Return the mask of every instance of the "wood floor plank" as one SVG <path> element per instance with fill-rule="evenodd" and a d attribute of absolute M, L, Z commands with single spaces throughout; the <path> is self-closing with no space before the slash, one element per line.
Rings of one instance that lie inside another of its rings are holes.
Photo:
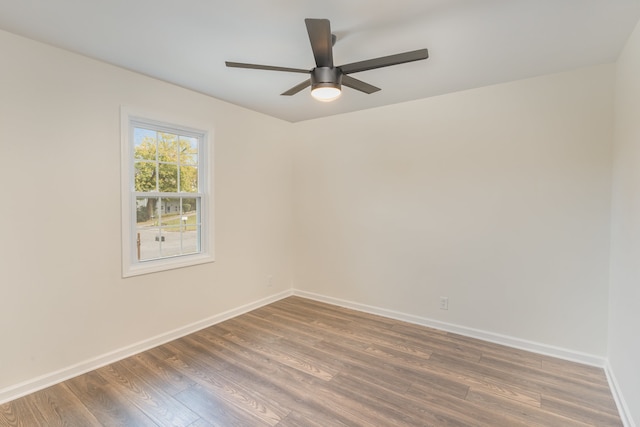
<path fill-rule="evenodd" d="M 96 371 L 93 371 L 69 380 L 64 383 L 78 398 L 82 403 L 102 425 L 109 426 L 158 426 L 152 420 L 115 390 L 113 385 L 100 376 Z M 33 424 L 36 425 L 47 425 L 45 424 Z"/>
<path fill-rule="evenodd" d="M 549 412 L 551 412 L 586 423 L 594 424 L 600 426 L 616 426 L 619 422 L 619 416 L 607 411 L 603 411 L 593 407 L 586 407 L 582 404 L 571 403 L 566 400 L 543 396 L 541 402 L 541 408 Z"/>
<path fill-rule="evenodd" d="M 359 426 L 506 427 L 556 426 L 569 427 L 618 427 L 622 424 L 603 370 L 417 325 L 299 297 L 289 297 L 152 349 L 0 406 L 0 426 L 161 426 L 210 427 L 214 426 L 329 427 Z"/>
<path fill-rule="evenodd" d="M 329 426 L 334 427 L 348 427 L 352 425 L 343 422 L 330 416 L 324 412 L 319 412 L 310 417 L 308 415 L 300 413 L 296 411 L 292 411 L 289 415 L 278 424 L 278 427 L 325 427 Z"/>
<path fill-rule="evenodd" d="M 232 332 L 242 332 L 246 335 L 251 335 L 251 338 L 263 343 L 268 344 L 281 338 L 287 336 L 287 330 L 283 327 L 282 322 L 268 322 L 261 318 L 253 317 L 252 313 L 247 313 L 247 315 L 233 319 L 233 322 L 225 322 L 221 325 L 217 325 L 227 333 Z M 311 339 L 318 340 L 317 335 Z"/>
<path fill-rule="evenodd" d="M 226 405 L 232 406 L 267 425 L 275 425 L 288 414 L 288 410 L 270 399 L 255 392 L 248 386 L 240 383 L 240 381 L 231 381 L 215 372 L 208 371 L 206 364 L 200 363 L 194 360 L 184 361 L 178 355 L 166 360 L 173 365 L 173 367 L 192 379 L 197 382 L 197 385 L 215 394 L 216 398 L 225 402 Z M 199 415 L 211 422 L 212 421 L 201 414 Z"/>
<path fill-rule="evenodd" d="M 185 405 L 201 416 L 204 421 L 213 426 L 220 427 L 231 427 L 236 426 L 240 427 L 251 426 L 270 426 L 274 424 L 263 421 L 260 417 L 255 417 L 235 405 L 230 405 L 227 400 L 219 397 L 217 393 L 200 384 L 196 384 L 179 393 L 175 397 Z"/>
<path fill-rule="evenodd" d="M 597 381 L 589 381 L 584 378 L 579 378 L 569 375 L 565 375 L 562 371 L 556 370 L 547 370 L 540 368 L 527 368 L 502 361 L 497 361 L 491 358 L 484 357 L 480 364 L 491 366 L 506 373 L 512 373 L 517 372 L 520 377 L 535 382 L 541 391 L 541 395 L 551 397 L 580 405 L 596 408 L 600 411 L 617 415 L 617 410 L 613 401 L 610 389 Z"/>
<path fill-rule="evenodd" d="M 289 414 L 286 418 L 289 425 L 303 416 L 310 422 L 326 426 L 355 425 L 361 425 L 359 418 L 355 417 L 345 408 L 349 399 L 339 398 L 332 391 L 327 382 L 307 373 L 270 359 L 240 360 L 238 364 L 219 374 L 222 375 L 231 375 L 264 395 L 268 395 L 276 399 L 292 409 L 293 415 Z M 323 425 L 322 420 L 327 421 Z"/>
<path fill-rule="evenodd" d="M 391 401 L 389 393 L 376 393 L 376 388 L 369 383 L 359 383 L 357 388 L 352 387 L 353 383 L 347 381 L 348 376 L 344 374 L 340 374 L 332 382 L 330 390 L 328 389 L 322 390 L 323 393 L 327 393 L 343 403 L 341 410 L 347 412 L 357 419 L 361 423 L 368 425 L 401 426 L 415 426 L 419 424 L 407 414 L 407 411 L 395 401 Z"/>
<path fill-rule="evenodd" d="M 590 392 L 607 395 L 609 391 L 608 387 L 600 383 L 594 382 L 587 379 L 567 375 L 563 372 L 559 370 L 552 370 L 525 366 L 515 363 L 495 358 L 491 356 L 484 355 L 479 362 L 480 365 L 488 366 L 508 372 L 516 372 L 519 374 L 536 378 L 538 381 L 553 385 L 571 386 L 572 388 L 579 389 L 589 388 Z"/>
<path fill-rule="evenodd" d="M 111 364 L 97 370 L 99 374 L 113 385 L 115 389 L 143 412 L 157 424 L 187 427 L 200 417 L 169 395 L 166 390 L 153 386 L 143 378 L 135 374 L 126 367 L 130 364 L 129 358 L 125 360 Z"/>
<path fill-rule="evenodd" d="M 10 427 L 19 427 L 42 426 L 46 425 L 38 408 L 33 405 L 29 396 L 28 396 L 0 405 L 0 425 Z"/>
<path fill-rule="evenodd" d="M 278 366 L 275 377 L 271 374 L 266 374 L 258 368 L 249 370 L 246 366 L 237 365 L 220 374 L 240 380 L 244 384 L 250 384 L 251 388 L 261 394 L 277 401 L 291 410 L 284 419 L 288 419 L 292 411 L 296 413 L 292 418 L 303 416 L 315 422 L 326 421 L 325 425 L 342 425 L 344 421 L 334 410 L 330 401 L 326 402 L 318 398 L 318 387 L 322 386 L 323 381 L 284 365 Z"/>
<path fill-rule="evenodd" d="M 544 356 L 524 350 L 490 342 L 484 341 L 474 338 L 448 332 L 443 339 L 451 340 L 450 342 L 469 347 L 481 352 L 485 356 L 489 356 L 525 366 L 540 367 Z"/>
<path fill-rule="evenodd" d="M 156 357 L 150 352 L 145 352 L 136 355 L 128 359 L 128 369 L 149 383 L 151 387 L 161 389 L 170 395 L 174 395 L 184 390 L 195 383 L 175 370 L 174 370 L 160 359 Z"/>
<path fill-rule="evenodd" d="M 593 384 L 598 384 L 604 388 L 608 388 L 608 382 L 603 369 L 597 367 L 585 365 L 578 363 L 559 359 L 548 356 L 541 356 L 542 368 L 550 372 L 560 372 L 563 376 L 581 379 Z"/>
<path fill-rule="evenodd" d="M 174 351 L 174 355 L 180 355 L 183 359 L 187 358 L 201 364 L 205 364 L 210 372 L 217 372 L 228 368 L 229 362 L 219 358 L 212 354 L 212 348 L 209 346 L 200 344 L 192 339 L 193 338 L 188 336 L 173 341 L 166 346 Z"/>
<path fill-rule="evenodd" d="M 230 341 L 237 344 L 242 347 L 249 348 L 267 357 L 277 360 L 278 362 L 314 376 L 320 379 L 327 381 L 334 377 L 337 371 L 322 360 L 318 360 L 316 363 L 308 356 L 298 351 L 293 351 L 289 350 L 285 351 L 278 350 L 272 347 L 268 347 L 263 345 L 257 345 L 237 334 L 229 334 L 225 337 Z"/>
<path fill-rule="evenodd" d="M 518 419 L 503 411 L 495 411 L 480 404 L 467 400 L 468 394 L 462 399 L 442 394 L 439 390 L 420 384 L 413 384 L 407 394 L 407 401 L 404 405 L 425 416 L 433 417 L 436 421 L 431 425 L 456 425 L 486 427 L 531 427 L 528 423 L 522 420 Z"/>
<path fill-rule="evenodd" d="M 380 384 L 385 386 L 392 390 L 399 392 L 405 392 L 410 386 L 414 379 L 413 377 L 407 378 L 393 366 L 388 366 L 381 360 L 365 352 L 359 353 L 354 353 L 349 346 L 343 346 L 337 342 L 322 341 L 315 346 L 329 354 L 340 355 L 340 359 L 344 366 L 345 371 L 358 376 L 373 384 Z"/>
<path fill-rule="evenodd" d="M 302 322 L 288 318 L 279 314 L 275 314 L 268 321 L 270 326 L 277 324 L 284 324 L 287 329 L 287 336 L 294 334 L 302 342 L 318 342 L 319 340 L 330 341 L 339 341 L 344 344 L 363 349 L 370 345 L 370 340 L 365 338 L 355 336 L 345 324 L 335 325 L 324 324 L 313 321 Z"/>
<path fill-rule="evenodd" d="M 589 384 L 576 385 L 570 377 L 565 381 L 553 374 L 541 372 L 539 377 L 536 372 L 525 371 L 513 366 L 491 366 L 479 363 L 472 363 L 448 356 L 434 354 L 430 359 L 432 363 L 437 364 L 445 368 L 450 368 L 468 375 L 480 375 L 490 379 L 495 382 L 514 385 L 519 388 L 538 393 L 542 396 L 551 396 L 572 401 L 585 407 L 597 406 L 605 412 L 616 406 L 612 398 L 608 400 L 597 385 L 592 389 Z M 553 379 L 550 383 L 549 377 Z"/>
<path fill-rule="evenodd" d="M 515 386 L 507 381 L 496 380 L 480 372 L 458 369 L 437 363 L 432 361 L 428 366 L 429 371 L 458 382 L 467 386 L 467 389 L 471 388 L 478 389 L 497 394 L 539 408 L 541 405 L 541 396 L 539 392 L 532 391 L 521 387 Z"/>
<path fill-rule="evenodd" d="M 478 403 L 485 407 L 491 408 L 494 412 L 507 414 L 520 420 L 526 423 L 530 426 L 549 427 L 585 427 L 587 424 L 560 414 L 541 410 L 520 403 L 511 399 L 507 399 L 492 393 L 488 393 L 471 389 L 467 397 L 467 400 Z M 598 424 L 590 424 L 595 425 L 601 426 Z"/>
<path fill-rule="evenodd" d="M 68 388 L 66 384 L 62 383 L 31 394 L 28 400 L 32 401 L 34 406 L 42 416 L 43 423 L 48 426 L 99 426 L 101 425 L 97 418 L 85 407 L 73 392 Z"/>
<path fill-rule="evenodd" d="M 197 420 L 188 427 L 214 427 L 214 425 L 201 418 L 200 418 Z"/>

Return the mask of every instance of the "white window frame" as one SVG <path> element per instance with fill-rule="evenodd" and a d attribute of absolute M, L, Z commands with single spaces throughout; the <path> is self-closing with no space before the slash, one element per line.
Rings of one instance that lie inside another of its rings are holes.
<path fill-rule="evenodd" d="M 122 277 L 128 277 L 202 264 L 214 261 L 213 219 L 213 131 L 210 127 L 158 113 L 146 111 L 136 108 L 122 106 L 121 111 L 121 176 L 122 244 Z M 136 238 L 136 196 L 141 196 L 134 188 L 134 143 L 133 133 L 134 125 L 144 125 L 144 124 L 165 129 L 169 132 L 197 135 L 202 139 L 198 151 L 198 162 L 199 172 L 198 187 L 201 200 L 200 220 L 201 224 L 200 249 L 198 253 L 174 256 L 150 260 L 138 260 Z"/>

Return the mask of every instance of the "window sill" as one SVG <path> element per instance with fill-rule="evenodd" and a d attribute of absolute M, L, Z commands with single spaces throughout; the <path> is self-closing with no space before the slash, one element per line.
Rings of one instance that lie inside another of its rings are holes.
<path fill-rule="evenodd" d="M 122 278 L 132 277 L 186 267 L 214 262 L 214 256 L 211 254 L 201 253 L 197 254 L 184 256 L 177 256 L 174 258 L 164 258 L 156 260 L 152 260 L 123 266 Z"/>

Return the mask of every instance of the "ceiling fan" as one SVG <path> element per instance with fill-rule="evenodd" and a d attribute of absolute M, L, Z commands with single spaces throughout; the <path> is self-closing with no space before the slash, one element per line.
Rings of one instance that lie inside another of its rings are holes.
<path fill-rule="evenodd" d="M 227 67 L 269 70 L 309 74 L 310 78 L 286 91 L 280 95 L 291 96 L 310 86 L 312 96 L 321 101 L 333 101 L 341 95 L 341 85 L 369 94 L 379 91 L 379 88 L 349 76 L 351 74 L 368 70 L 421 60 L 428 58 L 428 49 L 423 49 L 351 63 L 334 67 L 332 48 L 337 38 L 331 32 L 329 19 L 305 19 L 306 26 L 315 60 L 316 67 L 311 70 L 285 67 L 232 62 L 226 61 Z"/>

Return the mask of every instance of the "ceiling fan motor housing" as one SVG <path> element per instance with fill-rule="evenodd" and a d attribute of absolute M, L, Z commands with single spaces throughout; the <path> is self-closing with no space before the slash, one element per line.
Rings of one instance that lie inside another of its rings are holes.
<path fill-rule="evenodd" d="M 310 72 L 311 79 L 311 83 L 312 89 L 323 87 L 334 87 L 340 89 L 342 82 L 342 74 L 339 68 L 331 67 L 318 67 L 314 69 Z"/>

